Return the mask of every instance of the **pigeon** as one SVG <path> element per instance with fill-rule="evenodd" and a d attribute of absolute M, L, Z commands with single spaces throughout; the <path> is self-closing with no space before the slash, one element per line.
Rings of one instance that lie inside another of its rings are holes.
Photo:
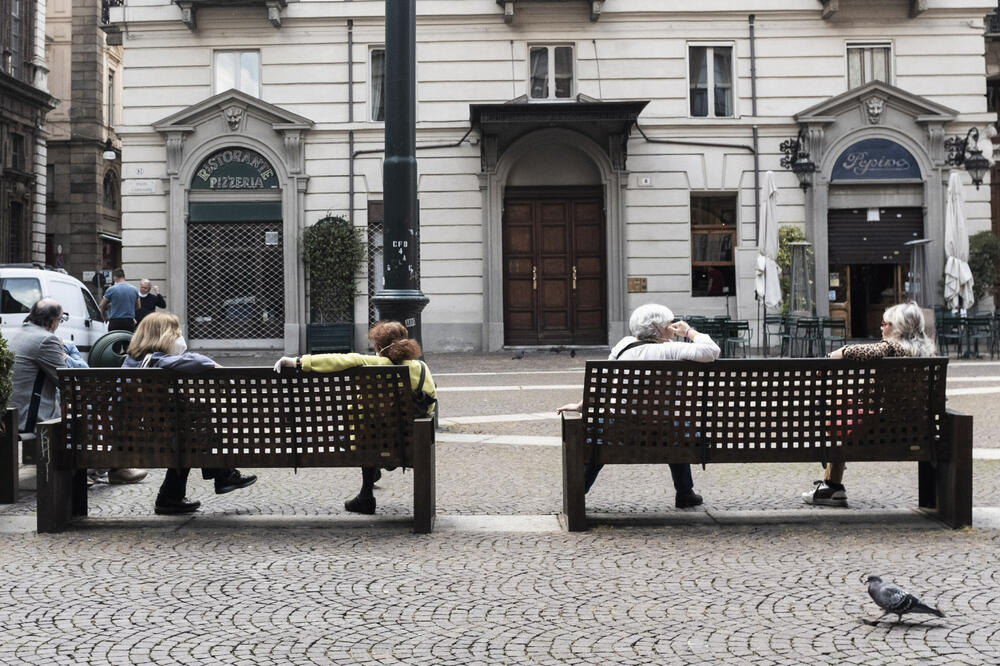
<path fill-rule="evenodd" d="M 576 350 L 570 350 L 570 356 L 571 358 L 575 358 L 576 354 Z"/>
<path fill-rule="evenodd" d="M 897 613 L 897 621 L 901 621 L 903 615 L 909 613 L 921 613 L 934 615 L 938 617 L 944 617 L 943 613 L 939 610 L 923 603 L 920 599 L 891 583 L 884 583 L 880 576 L 870 575 L 867 579 L 867 586 L 869 594 L 878 606 L 886 612 L 875 621 L 877 622 L 890 613 Z"/>
<path fill-rule="evenodd" d="M 512 360 L 519 360 L 523 359 L 525 354 L 523 350 L 519 351 L 512 356 Z"/>

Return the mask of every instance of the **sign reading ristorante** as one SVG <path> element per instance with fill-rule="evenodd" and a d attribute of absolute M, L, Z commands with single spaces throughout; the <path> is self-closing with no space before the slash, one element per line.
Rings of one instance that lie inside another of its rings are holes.
<path fill-rule="evenodd" d="M 255 151 L 244 148 L 226 148 L 215 152 L 202 162 L 193 177 L 191 187 L 196 190 L 246 190 L 277 189 L 279 185 L 274 169 L 264 157 Z"/>
<path fill-rule="evenodd" d="M 906 148 L 895 142 L 887 139 L 873 138 L 856 142 L 841 153 L 832 169 L 831 181 L 854 180 L 919 179 L 921 175 L 919 166 L 915 158 Z"/>

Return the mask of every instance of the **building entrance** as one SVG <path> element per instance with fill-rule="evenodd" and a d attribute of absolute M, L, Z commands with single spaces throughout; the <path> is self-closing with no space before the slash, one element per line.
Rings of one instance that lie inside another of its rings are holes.
<path fill-rule="evenodd" d="M 847 326 L 847 336 L 855 339 L 880 338 L 881 315 L 886 308 L 903 300 L 905 289 L 904 277 L 908 272 L 909 250 L 903 244 L 923 236 L 923 213 L 921 208 L 913 207 L 870 209 L 832 209 L 828 211 L 830 284 L 830 313 L 832 318 L 844 320 Z"/>
<path fill-rule="evenodd" d="M 503 225 L 503 264 L 505 345 L 569 344 L 574 345 L 607 345 L 607 328 L 603 196 L 598 188 L 518 188 L 510 187 L 505 198 Z"/>

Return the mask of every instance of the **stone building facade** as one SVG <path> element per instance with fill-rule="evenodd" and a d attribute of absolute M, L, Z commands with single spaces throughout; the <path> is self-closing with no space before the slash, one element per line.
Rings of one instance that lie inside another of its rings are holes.
<path fill-rule="evenodd" d="M 765 172 L 774 170 L 779 188 L 778 221 L 801 228 L 814 248 L 813 292 L 818 313 L 842 312 L 858 337 L 872 334 L 872 313 L 903 294 L 908 268 L 907 240 L 929 238 L 927 279 L 935 283 L 944 266 L 943 224 L 948 173 L 944 140 L 996 121 L 985 100 L 984 18 L 996 5 L 985 0 L 858 0 L 710 1 L 693 8 L 655 0 L 465 0 L 417 3 L 417 126 L 422 290 L 431 298 L 422 318 L 426 349 L 497 349 L 504 346 L 605 345 L 623 335 L 630 310 L 647 301 L 665 302 L 680 314 L 758 316 L 753 287 L 757 248 L 758 195 Z M 160 1 L 111 10 L 113 28 L 124 33 L 123 110 L 118 130 L 123 143 L 123 258 L 128 272 L 160 279 L 197 348 L 259 348 L 296 352 L 304 348 L 308 285 L 298 246 L 302 229 L 332 212 L 369 232 L 371 257 L 380 256 L 384 95 L 384 7 L 381 1 L 190 3 Z M 810 188 L 781 166 L 780 144 L 798 136 L 816 170 Z M 970 232 L 990 227 L 989 188 L 974 188 L 963 170 Z M 379 280 L 377 259 L 358 281 L 357 344 L 373 313 L 367 301 Z"/>
<path fill-rule="evenodd" d="M 45 257 L 46 136 L 45 116 L 55 103 L 47 88 L 48 69 L 45 57 L 45 0 L 0 0 L 0 263 L 42 262 Z"/>
<path fill-rule="evenodd" d="M 120 110 L 121 46 L 107 46 L 105 34 L 101 29 L 101 3 L 97 0 L 48 0 L 47 35 L 48 60 L 51 66 L 50 85 L 60 104 L 49 114 L 48 171 L 50 176 L 46 239 L 46 259 L 48 264 L 63 268 L 76 277 L 90 282 L 95 271 L 121 266 L 120 146 L 114 128 Z"/>

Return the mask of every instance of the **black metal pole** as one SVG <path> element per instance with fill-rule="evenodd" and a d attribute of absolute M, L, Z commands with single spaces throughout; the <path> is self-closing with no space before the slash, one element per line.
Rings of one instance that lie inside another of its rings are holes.
<path fill-rule="evenodd" d="M 417 172 L 415 130 L 415 0 L 386 0 L 386 59 L 386 87 L 385 154 L 383 170 L 384 205 L 383 284 L 379 286 L 373 300 L 381 319 L 399 320 L 408 328 L 411 338 L 421 341 L 421 312 L 428 300 L 419 287 L 419 213 L 417 197 Z"/>

